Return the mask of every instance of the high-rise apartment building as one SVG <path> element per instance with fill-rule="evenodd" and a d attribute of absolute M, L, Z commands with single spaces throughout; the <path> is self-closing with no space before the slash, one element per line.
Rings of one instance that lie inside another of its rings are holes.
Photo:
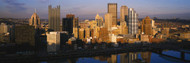
<path fill-rule="evenodd" d="M 39 28 L 41 24 L 40 19 L 36 12 L 35 11 L 29 20 L 29 25 L 31 26 L 35 26 L 35 28 Z"/>
<path fill-rule="evenodd" d="M 117 26 L 117 3 L 108 3 L 108 13 L 112 14 L 112 26 Z"/>
<path fill-rule="evenodd" d="M 52 8 L 51 4 L 50 6 L 49 4 L 48 11 L 49 12 L 48 17 L 49 25 L 49 29 L 56 31 L 60 31 L 60 6 L 55 7 L 57 8 Z"/>
<path fill-rule="evenodd" d="M 128 33 L 131 34 L 137 34 L 138 32 L 138 15 L 134 9 L 133 8 L 129 8 L 129 12 L 128 15 L 129 13 L 128 22 Z"/>
<path fill-rule="evenodd" d="M 152 35 L 152 18 L 151 20 L 149 16 L 148 16 L 146 17 L 142 20 L 142 28 L 141 26 L 142 29 L 141 30 L 143 34 Z"/>

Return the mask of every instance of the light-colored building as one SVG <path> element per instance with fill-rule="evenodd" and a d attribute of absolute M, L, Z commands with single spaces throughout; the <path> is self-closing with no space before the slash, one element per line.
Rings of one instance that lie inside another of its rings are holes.
<path fill-rule="evenodd" d="M 140 41 L 145 42 L 150 42 L 149 39 L 149 35 L 143 34 L 141 35 L 140 36 Z"/>
<path fill-rule="evenodd" d="M 128 23 L 128 33 L 131 34 L 137 34 L 138 32 L 138 15 L 134 9 L 133 8 L 129 8 L 129 12 Z"/>
<path fill-rule="evenodd" d="M 47 35 L 47 44 L 48 42 L 47 47 L 47 52 L 56 52 L 60 51 L 60 45 L 62 41 L 62 39 L 64 39 L 69 39 L 65 37 L 63 38 L 62 35 L 63 34 L 69 34 L 65 31 L 61 32 L 49 32 Z M 64 41 L 65 40 L 63 40 L 63 41 Z M 65 41 L 65 43 L 66 43 L 66 42 Z"/>
<path fill-rule="evenodd" d="M 106 15 L 105 13 L 105 28 L 107 28 L 109 32 L 110 31 L 111 31 L 112 26 L 113 22 L 112 23 L 113 18 L 112 20 L 113 17 L 111 13 L 107 13 Z"/>
<path fill-rule="evenodd" d="M 110 39 L 111 42 L 116 44 L 117 42 L 117 36 L 113 34 L 111 34 Z"/>
<path fill-rule="evenodd" d="M 60 31 L 60 6 L 55 7 L 57 8 L 52 8 L 51 4 L 50 6 L 49 4 L 48 11 L 49 13 L 48 14 L 49 28 L 50 29 L 56 31 Z"/>
<path fill-rule="evenodd" d="M 123 21 L 127 21 L 128 15 L 128 7 L 124 5 L 125 6 L 121 6 L 120 11 L 120 22 Z"/>
<path fill-rule="evenodd" d="M 90 36 L 90 31 L 91 33 L 90 28 L 85 28 L 85 39 L 89 38 Z"/>
<path fill-rule="evenodd" d="M 73 33 L 75 38 L 78 38 L 79 30 L 78 32 L 79 29 L 75 27 L 73 27 Z"/>
<path fill-rule="evenodd" d="M 29 25 L 31 26 L 35 26 L 35 28 L 40 28 L 41 26 L 41 22 L 39 17 L 35 11 L 29 20 Z"/>
<path fill-rule="evenodd" d="M 1 23 L 0 26 L 0 34 L 3 33 L 7 33 L 11 30 L 10 29 L 9 30 L 10 26 L 4 23 Z"/>
<path fill-rule="evenodd" d="M 85 29 L 84 28 L 80 28 L 79 31 L 79 39 L 84 39 L 85 37 L 84 32 L 85 34 Z"/>
<path fill-rule="evenodd" d="M 188 39 L 186 40 L 190 41 L 190 33 L 181 33 L 180 36 L 181 39 Z"/>
<path fill-rule="evenodd" d="M 99 14 L 97 14 L 95 18 L 95 21 L 97 21 L 97 26 L 101 27 L 102 25 L 103 27 L 103 17 L 99 16 Z"/>
<path fill-rule="evenodd" d="M 128 27 L 126 21 L 121 21 L 120 24 L 120 34 L 128 34 Z"/>
<path fill-rule="evenodd" d="M 117 24 L 117 3 L 108 3 L 108 13 L 113 14 L 111 15 L 112 17 L 112 26 L 116 26 Z"/>

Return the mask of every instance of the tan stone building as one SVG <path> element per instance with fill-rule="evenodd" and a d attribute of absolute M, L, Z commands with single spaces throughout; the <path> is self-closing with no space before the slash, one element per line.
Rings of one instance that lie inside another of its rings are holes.
<path fill-rule="evenodd" d="M 151 20 L 149 16 L 148 16 L 142 20 L 142 29 L 141 29 L 143 34 L 152 35 L 153 34 L 152 29 L 152 18 Z"/>
<path fill-rule="evenodd" d="M 121 6 L 120 11 L 120 22 L 123 21 L 125 21 L 126 23 L 128 16 L 128 7 L 126 6 Z"/>
<path fill-rule="evenodd" d="M 33 14 L 29 20 L 29 25 L 31 26 L 35 26 L 35 28 L 37 28 L 41 27 L 41 24 L 40 19 L 36 12 L 34 13 Z"/>
<path fill-rule="evenodd" d="M 97 14 L 95 18 L 95 21 L 97 21 L 97 26 L 99 27 L 103 26 L 103 17 L 99 16 L 99 14 Z"/>
<path fill-rule="evenodd" d="M 111 20 L 112 18 L 112 26 L 116 26 L 117 24 L 117 3 L 108 3 L 108 13 L 113 14 L 110 16 L 112 16 Z"/>

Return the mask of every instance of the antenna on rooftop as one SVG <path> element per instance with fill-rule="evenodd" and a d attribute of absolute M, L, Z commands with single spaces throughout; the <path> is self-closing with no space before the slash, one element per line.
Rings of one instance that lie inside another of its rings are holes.
<path fill-rule="evenodd" d="M 35 9 L 35 14 L 36 12 L 36 7 Z"/>

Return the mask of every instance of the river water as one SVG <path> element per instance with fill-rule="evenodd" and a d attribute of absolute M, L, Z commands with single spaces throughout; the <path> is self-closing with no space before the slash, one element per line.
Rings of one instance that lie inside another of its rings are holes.
<path fill-rule="evenodd" d="M 55 60 L 43 61 L 38 62 L 40 63 L 190 63 L 190 62 L 186 61 L 185 60 L 190 60 L 190 54 L 188 53 L 184 53 L 184 60 L 182 60 L 181 59 L 181 52 L 175 51 L 163 51 L 162 54 L 160 54 L 152 52 L 135 52 L 125 53 L 115 54 L 102 56 L 88 57 L 75 58 L 69 59 L 61 59 Z M 175 58 L 180 58 L 178 59 Z"/>

